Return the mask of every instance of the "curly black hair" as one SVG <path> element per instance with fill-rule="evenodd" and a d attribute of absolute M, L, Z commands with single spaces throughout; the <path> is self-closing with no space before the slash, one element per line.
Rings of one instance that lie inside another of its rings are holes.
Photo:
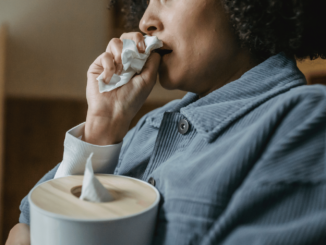
<path fill-rule="evenodd" d="M 312 60 L 318 58 L 326 59 L 326 17 L 325 13 L 326 9 L 326 0 L 216 0 L 221 2 L 229 16 L 231 26 L 232 26 L 241 46 L 247 48 L 258 58 L 263 60 L 282 51 L 286 54 L 299 60 L 309 58 Z M 134 30 L 138 28 L 138 24 L 147 7 L 147 0 L 120 0 L 122 3 L 122 10 L 125 14 L 126 26 L 127 30 Z M 111 0 L 110 6 L 116 2 L 116 0 Z"/>

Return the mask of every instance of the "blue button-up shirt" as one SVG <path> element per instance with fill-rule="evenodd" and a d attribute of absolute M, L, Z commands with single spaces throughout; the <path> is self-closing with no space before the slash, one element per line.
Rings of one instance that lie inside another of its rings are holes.
<path fill-rule="evenodd" d="M 153 244 L 177 245 L 190 244 L 223 244 L 227 245 L 250 244 L 282 244 L 286 245 L 311 244 L 326 244 L 326 87 L 321 85 L 307 85 L 303 74 L 298 70 L 295 60 L 280 53 L 271 57 L 245 73 L 238 79 L 221 87 L 199 100 L 197 94 L 189 93 L 182 99 L 174 101 L 145 115 L 138 123 L 136 127 L 129 131 L 124 140 L 115 174 L 130 176 L 147 181 L 151 178 L 155 179 L 155 184 L 162 197 Z M 21 205 L 21 220 L 29 220 L 28 201 L 25 197 Z M 185 134 L 179 132 L 178 126 L 181 119 L 187 120 L 189 127 Z M 43 177 L 40 183 L 53 178 L 58 166 Z"/>

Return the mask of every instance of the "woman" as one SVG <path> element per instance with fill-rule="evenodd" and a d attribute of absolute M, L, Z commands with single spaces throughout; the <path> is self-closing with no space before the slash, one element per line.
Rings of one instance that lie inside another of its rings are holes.
<path fill-rule="evenodd" d="M 151 54 L 142 72 L 121 88 L 102 94 L 98 92 L 96 77 L 104 70 L 107 82 L 114 73 L 121 73 L 121 61 L 122 39 L 128 38 L 137 42 L 140 52 L 144 50 L 142 33 L 126 33 L 111 40 L 105 53 L 99 56 L 90 67 L 88 73 L 87 94 L 88 110 L 86 122 L 67 132 L 65 143 L 65 151 L 63 161 L 41 179 L 38 183 L 57 177 L 78 173 L 90 152 L 95 152 L 93 165 L 97 172 L 107 172 L 114 167 L 114 173 L 143 179 L 156 186 L 162 197 L 153 244 L 324 244 L 326 237 L 326 162 L 325 149 L 326 123 L 326 88 L 320 85 L 306 86 L 306 79 L 296 66 L 295 59 L 326 57 L 325 30 L 319 24 L 324 23 L 323 14 L 326 4 L 320 1 L 242 0 L 173 0 L 165 1 L 151 0 L 146 7 L 141 2 L 129 0 L 126 4 L 130 23 L 135 23 L 142 14 L 139 27 L 144 34 L 157 36 L 164 44 L 163 48 L 173 51 L 158 51 Z M 172 102 L 144 116 L 133 129 L 128 132 L 130 122 L 146 99 L 154 85 L 158 73 L 162 87 L 169 89 L 181 89 L 189 92 L 183 99 Z M 21 205 L 20 223 L 12 229 L 6 244 L 29 244 L 29 202 L 24 198 Z"/>

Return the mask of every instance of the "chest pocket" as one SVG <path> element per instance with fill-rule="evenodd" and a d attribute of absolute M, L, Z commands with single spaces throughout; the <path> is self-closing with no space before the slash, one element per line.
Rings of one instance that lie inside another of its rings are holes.
<path fill-rule="evenodd" d="M 158 217 L 155 235 L 154 244 L 181 244 L 199 244 L 203 237 L 208 231 L 224 210 L 227 202 L 225 199 L 215 203 L 211 200 L 207 199 L 203 199 L 199 200 L 189 196 L 180 196 L 178 197 L 165 197 L 160 207 Z"/>
<path fill-rule="evenodd" d="M 181 159 L 176 156 L 165 162 L 152 172 L 151 178 L 156 181 L 152 181 L 161 194 L 162 201 L 160 207 L 157 222 L 154 244 L 199 244 L 203 237 L 217 220 L 225 210 L 230 200 L 230 197 L 224 188 L 218 188 L 225 185 L 221 183 L 219 185 L 210 176 L 206 175 L 205 171 L 199 171 L 195 168 L 187 165 L 191 165 L 190 161 L 182 163 Z M 220 178 L 221 182 L 224 179 Z"/>

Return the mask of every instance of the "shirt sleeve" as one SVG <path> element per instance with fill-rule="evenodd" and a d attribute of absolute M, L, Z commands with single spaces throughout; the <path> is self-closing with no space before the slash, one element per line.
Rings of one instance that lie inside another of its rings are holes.
<path fill-rule="evenodd" d="M 68 131 L 65 138 L 64 145 L 64 150 L 63 159 L 54 177 L 55 178 L 63 177 L 69 175 L 75 175 L 84 173 L 85 165 L 87 159 L 91 153 L 95 153 L 92 158 L 93 169 L 95 173 L 105 173 L 112 174 L 117 164 L 122 144 L 122 142 L 118 144 L 111 145 L 101 146 L 90 144 L 81 140 L 81 137 L 84 131 L 85 122 Z"/>
<path fill-rule="evenodd" d="M 26 195 L 22 200 L 19 208 L 20 208 L 21 213 L 19 218 L 19 222 L 22 223 L 30 224 L 30 212 L 28 199 L 28 195 Z M 35 186 L 36 186 L 44 182 L 54 178 L 54 176 L 60 164 L 60 163 L 47 173 L 37 182 Z"/>
<path fill-rule="evenodd" d="M 107 173 L 112 174 L 118 162 L 122 142 L 114 145 L 100 146 L 90 144 L 81 140 L 82 133 L 84 132 L 84 123 L 83 123 L 67 131 L 64 143 L 64 148 L 63 161 L 57 165 L 40 179 L 35 186 L 52 179 L 75 174 L 83 174 L 87 157 L 93 152 L 94 154 L 92 159 L 93 167 L 95 173 Z M 22 199 L 19 209 L 20 208 L 21 213 L 19 219 L 20 223 L 30 224 L 30 212 L 28 199 L 28 195 Z"/>

